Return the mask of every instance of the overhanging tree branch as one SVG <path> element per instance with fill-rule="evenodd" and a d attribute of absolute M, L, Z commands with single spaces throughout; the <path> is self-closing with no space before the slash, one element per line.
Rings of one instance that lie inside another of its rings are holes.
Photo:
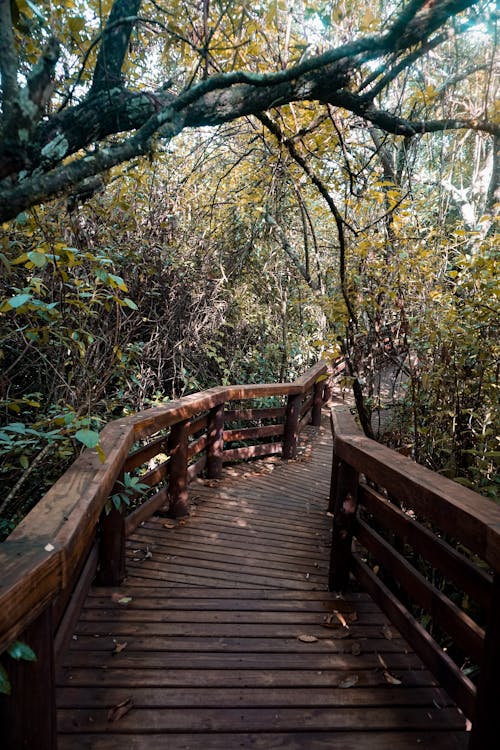
<path fill-rule="evenodd" d="M 168 138 L 184 128 L 220 124 L 297 101 L 317 101 L 346 109 L 387 132 L 408 137 L 416 134 L 460 127 L 470 127 L 490 133 L 499 133 L 499 127 L 487 122 L 455 119 L 412 122 L 392 112 L 377 108 L 367 93 L 357 94 L 352 91 L 354 78 L 364 74 L 366 61 L 385 57 L 388 66 L 403 66 L 399 56 L 406 51 L 405 66 L 425 53 L 426 45 L 433 45 L 432 34 L 453 15 L 477 4 L 479 0 L 437 0 L 433 3 L 410 2 L 386 33 L 375 35 L 368 35 L 303 61 L 287 69 L 269 73 L 238 71 L 215 74 L 176 95 L 164 88 L 153 92 L 129 91 L 122 86 L 121 73 L 133 24 L 133 17 L 140 5 L 139 0 L 116 0 L 105 29 L 89 95 L 77 106 L 58 112 L 38 123 L 55 61 L 55 53 L 42 59 L 51 63 L 30 76 L 31 86 L 29 91 L 37 113 L 30 123 L 23 148 L 13 148 L 16 144 L 5 139 L 0 146 L 0 221 L 12 218 L 20 211 L 51 197 L 86 178 L 151 150 L 154 138 L 162 135 L 163 125 Z M 125 136 L 119 144 L 108 145 L 106 140 L 109 136 L 136 131 L 134 135 Z M 90 155 L 77 152 L 97 145 L 101 148 Z M 4 95 L 3 112 L 10 106 Z M 6 91 L 13 91 L 12 75 Z M 64 161 L 76 154 L 71 164 Z"/>

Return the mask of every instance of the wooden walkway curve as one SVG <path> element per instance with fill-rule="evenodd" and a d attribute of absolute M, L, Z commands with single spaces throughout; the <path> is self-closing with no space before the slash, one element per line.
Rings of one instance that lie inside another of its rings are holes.
<path fill-rule="evenodd" d="M 128 541 L 128 578 L 120 588 L 92 587 L 58 672 L 59 750 L 133 750 L 255 748 L 390 750 L 455 750 L 468 746 L 464 718 L 394 627 L 367 594 L 355 591 L 341 599 L 328 591 L 328 564 L 332 520 L 327 514 L 332 448 L 330 429 L 325 422 L 314 437 L 312 452 L 304 445 L 298 459 L 286 463 L 272 458 L 224 469 L 222 481 L 196 480 L 190 488 L 193 513 L 183 522 L 155 515 L 137 529 Z"/>

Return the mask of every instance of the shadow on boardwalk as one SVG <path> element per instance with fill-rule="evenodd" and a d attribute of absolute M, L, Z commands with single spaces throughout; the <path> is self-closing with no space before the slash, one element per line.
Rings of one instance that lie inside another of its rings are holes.
<path fill-rule="evenodd" d="M 144 523 L 129 540 L 127 581 L 120 589 L 92 588 L 70 646 L 59 669 L 59 705 L 60 749 L 133 750 L 241 748 L 280 748 L 364 750 L 431 748 L 442 750 L 467 747 L 463 718 L 392 625 L 364 592 L 354 592 L 342 599 L 326 591 L 331 519 L 326 513 L 332 450 L 329 429 L 325 422 L 297 460 L 285 463 L 271 459 L 224 469 L 223 481 L 196 481 L 189 487 L 194 511 L 184 523 L 157 516 Z"/>

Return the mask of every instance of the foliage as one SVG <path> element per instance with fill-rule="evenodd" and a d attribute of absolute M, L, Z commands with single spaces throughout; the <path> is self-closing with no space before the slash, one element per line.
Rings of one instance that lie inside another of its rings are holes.
<path fill-rule="evenodd" d="M 319 357 L 348 356 L 348 378 L 369 426 L 383 402 L 378 374 L 389 366 L 403 384 L 383 439 L 410 451 L 422 462 L 494 496 L 498 450 L 495 420 L 498 388 L 496 216 L 498 209 L 498 120 L 494 71 L 496 19 L 488 2 L 437 2 L 425 15 L 418 2 L 383 5 L 379 18 L 369 2 L 307 3 L 193 3 L 85 2 L 74 0 L 62 11 L 51 4 L 14 1 L 11 45 L 0 18 L 0 44 L 17 54 L 2 70 L 1 208 L 6 219 L 0 238 L 1 293 L 0 468 L 7 493 L 0 505 L 0 533 L 7 534 L 83 447 L 97 447 L 102 422 L 218 383 L 289 380 Z M 37 90 L 41 101 L 28 124 L 29 147 L 10 129 L 13 113 L 51 32 L 60 40 L 58 65 L 34 81 L 29 96 Z M 159 120 L 175 107 L 180 114 L 163 131 Z M 111 31 L 125 28 L 122 47 Z M 66 137 L 68 151 L 57 151 Z"/>
<path fill-rule="evenodd" d="M 14 641 L 9 647 L 6 652 L 8 656 L 17 661 L 19 660 L 33 662 L 37 661 L 36 655 L 28 644 L 20 641 Z M 0 663 L 0 694 L 11 695 L 11 685 L 6 668 Z"/>

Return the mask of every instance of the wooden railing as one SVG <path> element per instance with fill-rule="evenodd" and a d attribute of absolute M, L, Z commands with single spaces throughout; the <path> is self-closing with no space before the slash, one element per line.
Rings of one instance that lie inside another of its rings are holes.
<path fill-rule="evenodd" d="M 299 433 L 308 422 L 318 426 L 327 392 L 327 364 L 321 361 L 295 382 L 213 388 L 108 424 L 100 434 L 100 447 L 107 458 L 102 464 L 96 451 L 86 450 L 0 547 L 0 655 L 16 639 L 27 643 L 37 655 L 36 663 L 5 659 L 12 687 L 11 697 L 0 696 L 0 718 L 3 749 L 36 748 L 40 750 L 53 750 L 57 747 L 54 668 L 58 656 L 65 648 L 89 587 L 96 574 L 102 584 L 118 585 L 125 576 L 125 538 L 144 520 L 165 505 L 174 518 L 189 513 L 188 482 L 205 469 L 209 478 L 219 478 L 223 463 L 280 452 L 285 459 L 295 458 Z M 127 516 L 123 502 L 118 509 L 110 499 L 124 493 L 125 478 L 137 471 L 148 491 L 126 496 L 135 506 Z M 286 401 L 280 405 L 247 407 L 238 402 L 273 400 Z"/>
<path fill-rule="evenodd" d="M 500 673 L 500 507 L 476 493 L 419 465 L 363 435 L 345 405 L 332 408 L 332 427 L 334 442 L 330 508 L 333 513 L 333 538 L 330 571 L 330 589 L 341 591 L 347 587 L 351 573 L 377 602 L 472 723 L 469 750 L 489 750 L 497 747 L 500 740 L 500 712 L 497 704 Z M 465 663 L 480 669 L 477 687 L 460 667 Z M 454 662 L 452 654 L 460 655 L 461 663 Z M 468 603 L 467 607 L 460 606 L 462 599 Z"/>

